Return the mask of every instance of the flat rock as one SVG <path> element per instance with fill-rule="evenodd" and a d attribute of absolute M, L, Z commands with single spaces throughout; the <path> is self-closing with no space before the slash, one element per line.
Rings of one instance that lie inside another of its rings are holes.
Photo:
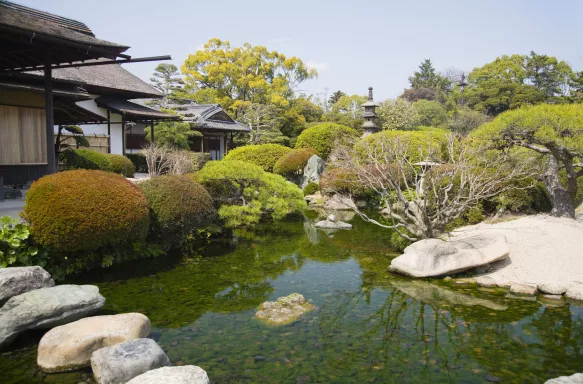
<path fill-rule="evenodd" d="M 142 338 L 125 342 L 109 347 L 99 349 L 92 354 L 91 361 L 91 365 L 95 378 L 99 384 L 121 384 L 126 383 L 135 377 L 153 369 L 159 368 L 170 364 L 169 358 L 153 339 Z"/>
<path fill-rule="evenodd" d="M 9 344 L 21 332 L 31 329 L 49 329 L 59 325 L 66 324 L 92 314 L 99 310 L 105 303 L 105 298 L 99 294 L 99 288 L 92 285 L 61 285 L 48 288 L 43 288 L 27 292 L 9 299 L 0 310 L 0 348 Z"/>
<path fill-rule="evenodd" d="M 315 226 L 316 228 L 325 229 L 351 229 L 352 225 L 351 224 L 336 220 L 331 222 L 328 218 L 327 220 L 323 220 L 316 223 Z"/>
<path fill-rule="evenodd" d="M 538 288 L 540 292 L 547 294 L 554 295 L 560 295 L 564 294 L 567 290 L 567 286 L 561 283 L 555 282 L 546 282 L 539 284 Z"/>
<path fill-rule="evenodd" d="M 570 376 L 562 376 L 557 378 L 551 379 L 546 381 L 545 384 L 583 384 L 583 373 L 577 373 Z"/>
<path fill-rule="evenodd" d="M 583 283 L 573 283 L 568 289 L 565 294 L 565 296 L 571 299 L 573 299 L 583 301 Z"/>
<path fill-rule="evenodd" d="M 392 260 L 389 270 L 412 277 L 425 277 L 440 276 L 464 271 L 508 257 L 509 248 L 504 235 L 497 233 L 483 234 L 450 241 L 445 241 L 437 239 L 427 239 L 418 241 L 404 249 L 404 253 Z"/>
<path fill-rule="evenodd" d="M 53 287 L 55 284 L 49 273 L 39 266 L 32 266 L 30 267 L 18 267 L 0 268 L 0 303 L 13 297 L 26 292 L 42 288 Z"/>
<path fill-rule="evenodd" d="M 288 324 L 298 319 L 302 314 L 315 308 L 313 305 L 306 301 L 302 294 L 294 293 L 288 296 L 280 297 L 274 302 L 264 302 L 261 306 L 259 311 L 254 315 L 259 319 L 274 325 L 279 325 Z"/>
<path fill-rule="evenodd" d="M 352 210 L 356 208 L 356 206 L 352 199 L 348 196 L 343 195 L 339 194 L 335 194 L 329 199 L 325 202 L 324 207 L 325 209 L 330 211 L 343 210 Z"/>
<path fill-rule="evenodd" d="M 210 381 L 205 370 L 197 366 L 191 365 L 184 365 L 186 366 L 164 367 L 152 370 L 138 376 L 129 381 L 127 384 L 196 384 L 210 384 Z"/>
<path fill-rule="evenodd" d="M 115 345 L 130 340 L 148 337 L 150 330 L 150 321 L 145 315 L 138 313 L 129 313 L 116 315 L 88 317 L 74 322 L 51 329 L 41 339 L 38 348 L 37 364 L 45 372 L 62 372 L 72 370 L 90 365 L 92 353 L 98 349 Z"/>
<path fill-rule="evenodd" d="M 525 295 L 532 296 L 536 295 L 537 291 L 538 288 L 536 284 L 526 284 L 514 283 L 510 288 L 510 293 L 516 295 Z"/>
<path fill-rule="evenodd" d="M 497 287 L 497 283 L 492 277 L 488 276 L 481 276 L 474 279 L 476 280 L 476 284 L 480 287 Z"/>

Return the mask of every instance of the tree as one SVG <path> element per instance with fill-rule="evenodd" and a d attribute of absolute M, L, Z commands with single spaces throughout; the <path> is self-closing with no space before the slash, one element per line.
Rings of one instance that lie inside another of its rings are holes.
<path fill-rule="evenodd" d="M 546 171 L 541 177 L 547 189 L 553 207 L 552 215 L 562 217 L 575 217 L 575 204 L 579 190 L 578 181 L 583 175 L 583 106 L 579 104 L 561 105 L 548 105 L 544 104 L 506 112 L 498 116 L 490 123 L 477 130 L 473 136 L 485 140 L 491 140 L 497 148 L 503 149 L 514 146 L 527 148 L 543 156 L 547 162 Z M 561 181 L 563 173 L 566 181 Z"/>
<path fill-rule="evenodd" d="M 278 116 L 279 109 L 272 105 L 257 104 L 255 103 L 243 107 L 238 119 L 241 122 L 249 126 L 251 129 L 248 142 L 250 144 L 283 143 L 287 140 L 288 142 L 290 138 L 284 137 L 279 129 L 279 125 L 282 119 Z"/>
<path fill-rule="evenodd" d="M 176 149 L 190 149 L 190 141 L 192 137 L 199 136 L 203 136 L 200 132 L 192 130 L 189 123 L 185 122 L 162 122 L 154 126 L 156 144 L 159 146 L 167 146 Z M 151 128 L 147 127 L 144 131 L 146 132 L 146 139 L 151 142 Z"/>
<path fill-rule="evenodd" d="M 466 134 L 476 129 L 480 126 L 485 123 L 490 119 L 485 115 L 477 111 L 475 111 L 467 107 L 462 107 L 457 110 L 449 121 L 449 128 L 453 131 L 462 134 Z"/>
<path fill-rule="evenodd" d="M 313 101 L 312 97 L 301 96 L 291 100 L 289 108 L 285 109 L 280 115 L 281 119 L 280 132 L 290 138 L 296 137 L 306 128 L 306 124 L 314 122 L 322 121 L 323 115 L 323 111 L 322 107 Z"/>
<path fill-rule="evenodd" d="M 329 99 L 329 105 L 333 105 L 338 102 L 338 101 L 341 97 L 346 96 L 346 94 L 339 90 L 338 90 L 331 95 Z"/>
<path fill-rule="evenodd" d="M 432 150 L 432 146 L 420 146 L 415 156 L 419 158 L 429 158 L 438 161 L 432 165 L 416 165 L 410 157 L 411 153 L 410 146 L 406 138 L 379 135 L 375 140 L 362 140 L 354 146 L 341 147 L 334 153 L 337 160 L 334 165 L 349 171 L 353 178 L 353 182 L 363 186 L 372 191 L 380 200 L 389 218 L 387 223 L 376 220 L 356 208 L 355 211 L 365 220 L 382 227 L 394 230 L 402 237 L 410 241 L 435 237 L 444 231 L 448 223 L 458 218 L 485 199 L 490 198 L 509 189 L 516 188 L 514 181 L 524 179 L 532 174 L 529 164 L 522 159 L 514 158 L 508 153 L 497 151 L 489 151 L 468 141 L 459 141 L 453 134 L 448 137 L 444 156 L 440 160 L 438 152 Z"/>
<path fill-rule="evenodd" d="M 553 98 L 567 95 L 569 91 L 569 81 L 573 72 L 569 65 L 563 61 L 559 61 L 556 57 L 541 55 L 531 51 L 530 56 L 526 57 L 525 68 L 528 83 L 530 83 L 545 95 L 547 101 L 551 101 Z"/>
<path fill-rule="evenodd" d="M 175 65 L 166 63 L 161 63 L 156 67 L 153 75 L 150 79 L 154 87 L 162 92 L 165 97 L 161 100 L 153 100 L 150 105 L 154 104 L 165 109 L 168 104 L 168 99 L 171 99 L 174 94 L 182 89 L 183 81 L 180 73 Z"/>
<path fill-rule="evenodd" d="M 413 76 L 409 77 L 409 81 L 412 88 L 425 88 L 446 90 L 450 85 L 449 81 L 447 79 L 436 73 L 434 69 L 430 59 L 426 59 L 419 65 L 419 71 L 414 72 Z"/>
<path fill-rule="evenodd" d="M 287 107 L 294 96 L 294 92 L 298 85 L 307 80 L 317 76 L 317 71 L 309 68 L 297 57 L 288 57 L 276 51 L 269 51 L 266 47 L 256 46 L 246 43 L 241 47 L 232 48 L 228 41 L 213 38 L 205 45 L 203 50 L 199 50 L 194 54 L 190 54 L 182 67 L 182 71 L 185 76 L 185 89 L 195 100 L 199 100 L 199 96 L 203 96 L 205 100 L 212 100 L 237 115 L 244 106 L 254 103 L 272 105 L 279 107 Z"/>
<path fill-rule="evenodd" d="M 447 120 L 447 114 L 445 109 L 439 101 L 419 100 L 412 104 L 416 111 L 418 116 L 418 123 L 423 126 L 427 126 L 440 127 L 444 125 Z"/>
<path fill-rule="evenodd" d="M 402 98 L 410 102 L 414 102 L 420 100 L 435 100 L 435 90 L 431 88 L 419 87 L 421 88 L 411 88 L 404 90 L 403 94 L 398 98 Z"/>
<path fill-rule="evenodd" d="M 348 126 L 354 128 L 360 128 L 364 122 L 362 116 L 363 110 L 361 106 L 367 99 L 366 97 L 358 95 L 342 95 L 335 103 L 331 105 L 330 111 L 326 115 L 326 121 Z"/>
<path fill-rule="evenodd" d="M 381 102 L 377 112 L 379 116 L 379 125 L 385 130 L 405 130 L 412 129 L 418 124 L 418 114 L 412 104 L 405 100 L 401 99 L 394 100 L 388 100 Z"/>

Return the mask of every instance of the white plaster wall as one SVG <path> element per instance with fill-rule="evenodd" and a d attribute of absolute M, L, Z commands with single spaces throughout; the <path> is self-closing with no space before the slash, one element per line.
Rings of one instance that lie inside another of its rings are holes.
<path fill-rule="evenodd" d="M 123 154 L 122 137 L 122 130 L 121 123 L 122 119 L 121 115 L 114 113 L 110 113 L 111 129 L 111 138 L 110 136 L 111 150 L 111 154 Z M 96 134 L 103 135 L 107 135 L 108 131 L 107 124 L 90 124 L 86 125 L 80 125 L 86 135 Z M 82 101 L 75 103 L 78 105 L 94 113 L 107 118 L 107 110 L 98 106 L 93 99 L 91 100 Z M 91 96 L 98 97 L 93 95 Z"/>

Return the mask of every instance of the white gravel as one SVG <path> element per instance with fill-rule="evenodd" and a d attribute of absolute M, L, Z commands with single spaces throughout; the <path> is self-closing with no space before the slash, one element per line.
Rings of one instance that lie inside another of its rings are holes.
<path fill-rule="evenodd" d="M 492 224 L 481 223 L 476 225 L 461 228 L 451 233 L 455 237 L 463 237 L 481 233 L 498 232 L 505 234 L 510 248 L 510 255 L 508 259 L 502 260 L 492 265 L 492 270 L 483 275 L 492 277 L 498 284 L 518 283 L 527 284 L 560 283 L 567 286 L 577 283 L 583 283 L 583 215 L 579 215 L 577 220 L 550 217 L 546 215 L 533 215 L 514 220 Z"/>

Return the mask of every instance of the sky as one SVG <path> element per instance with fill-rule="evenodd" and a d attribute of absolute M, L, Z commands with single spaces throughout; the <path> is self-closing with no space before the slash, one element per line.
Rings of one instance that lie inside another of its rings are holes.
<path fill-rule="evenodd" d="M 531 51 L 554 56 L 569 63 L 574 70 L 583 71 L 583 29 L 581 25 L 583 0 L 495 0 L 361 1 L 295 0 L 291 1 L 235 0 L 194 1 L 163 0 L 11 0 L 20 4 L 81 21 L 88 25 L 98 38 L 131 46 L 127 53 L 135 57 L 172 55 L 172 63 L 180 67 L 190 52 L 194 53 L 213 37 L 230 41 L 232 46 L 239 46 L 246 42 L 267 47 L 289 56 L 296 56 L 318 71 L 319 77 L 303 84 L 297 89 L 321 98 L 337 90 L 350 94 L 366 95 L 369 85 L 374 87 L 376 101 L 399 96 L 408 85 L 408 80 L 423 59 L 430 58 L 438 71 L 454 68 L 468 72 L 504 54 L 527 54 Z M 148 82 L 158 62 L 127 64 L 123 67 Z"/>

